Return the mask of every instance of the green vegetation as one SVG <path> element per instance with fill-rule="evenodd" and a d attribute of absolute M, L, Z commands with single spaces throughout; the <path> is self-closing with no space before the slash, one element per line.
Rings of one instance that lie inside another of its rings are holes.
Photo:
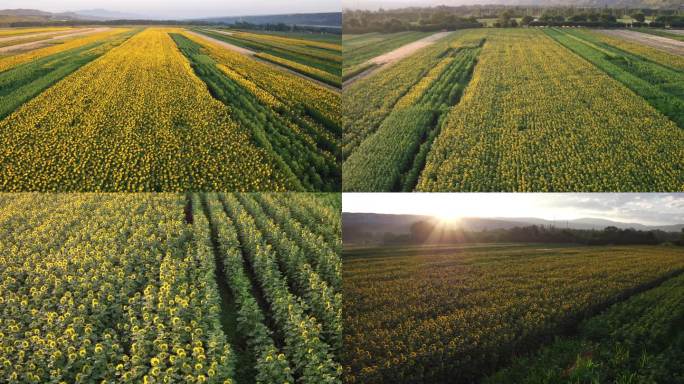
<path fill-rule="evenodd" d="M 344 348 L 345 383 L 474 383 L 506 366 L 512 357 L 530 353 L 560 334 L 572 332 L 582 320 L 593 316 L 612 305 L 651 288 L 684 270 L 684 248 L 668 246 L 612 246 L 596 247 L 537 244 L 514 246 L 461 245 L 419 246 L 382 248 L 360 248 L 344 251 Z M 659 305 L 653 313 L 630 314 L 617 312 L 606 320 L 596 320 L 591 328 L 598 335 L 609 335 L 616 340 L 631 338 L 629 360 L 635 362 L 640 359 L 639 342 L 647 343 L 647 361 L 668 366 L 661 374 L 680 369 L 676 364 L 681 354 L 681 332 L 682 300 L 680 278 L 677 289 L 663 300 L 653 299 Z M 658 341 L 665 341 L 663 350 L 657 349 Z M 653 345 L 644 339 L 655 335 Z M 651 308 L 643 304 L 635 307 Z"/>
<path fill-rule="evenodd" d="M 435 66 L 450 49 L 450 42 L 467 38 L 468 34 L 465 32 L 453 33 L 454 39 L 443 39 L 430 46 L 425 48 L 387 68 L 356 82 L 344 90 L 342 97 L 342 124 L 344 128 L 342 155 L 347 158 L 355 151 L 364 140 L 375 132 L 383 121 L 393 109 L 397 101 L 401 98 Z"/>
<path fill-rule="evenodd" d="M 331 191 L 339 190 L 341 176 L 336 144 L 319 135 L 317 129 L 306 120 L 298 116 L 296 112 L 284 107 L 274 109 L 260 101 L 257 97 L 219 69 L 216 62 L 202 50 L 200 45 L 179 34 L 170 34 L 181 51 L 190 61 L 195 72 L 207 85 L 213 96 L 231 107 L 233 117 L 250 130 L 253 141 L 259 146 L 267 150 L 276 163 L 289 177 L 289 181 L 300 189 Z"/>
<path fill-rule="evenodd" d="M 484 381 L 489 384 L 524 383 L 546 384 L 597 383 L 684 383 L 684 338 L 684 275 L 672 278 L 659 286 L 634 296 L 623 302 L 614 305 L 601 314 L 584 321 L 578 328 L 577 337 L 560 337 L 553 343 L 530 356 L 517 359 L 511 366 Z"/>
<path fill-rule="evenodd" d="M 2 383 L 54 382 L 217 383 L 272 383 L 341 384 L 339 356 L 341 312 L 340 276 L 320 276 L 300 244 L 315 243 L 319 253 L 339 247 L 340 195 L 290 194 L 124 194 L 5 194 L 0 197 L 0 247 L 2 258 L 0 273 L 0 379 Z M 329 264 L 340 264 L 339 254 L 330 255 Z M 282 214 L 287 216 L 288 228 L 278 225 Z"/>
<path fill-rule="evenodd" d="M 426 32 L 404 31 L 406 32 L 390 33 L 386 34 L 378 33 L 371 33 L 358 35 L 354 35 L 344 38 L 342 42 L 342 50 L 344 58 L 342 73 L 344 77 L 349 77 L 348 72 L 362 64 L 368 60 L 412 42 L 430 35 L 432 33 Z"/>
<path fill-rule="evenodd" d="M 684 128 L 684 73 L 611 46 L 595 38 L 590 34 L 579 31 L 568 31 L 555 28 L 546 30 L 547 34 L 563 45 L 592 63 L 605 72 L 648 101 L 652 106 L 675 122 L 680 128 Z"/>
<path fill-rule="evenodd" d="M 671 32 L 661 29 L 645 28 L 641 27 L 643 28 L 635 28 L 637 31 L 657 36 L 664 37 L 676 40 L 683 41 L 684 41 L 684 35 Z"/>
<path fill-rule="evenodd" d="M 413 88 L 399 101 L 374 134 L 368 137 L 346 161 L 343 166 L 343 187 L 345 191 L 380 191 L 397 190 L 410 191 L 414 189 L 433 140 L 439 132 L 439 128 L 450 108 L 458 102 L 469 80 L 483 41 L 471 47 L 465 46 L 446 53 L 437 65 Z"/>
<path fill-rule="evenodd" d="M 21 105 L 79 68 L 104 54 L 110 49 L 121 44 L 133 35 L 139 31 L 135 30 L 118 35 L 111 39 L 104 40 L 81 47 L 57 53 L 13 67 L 0 73 L 0 119 L 4 118 Z"/>
<path fill-rule="evenodd" d="M 197 31 L 210 37 L 261 53 L 265 53 L 324 71 L 334 76 L 341 77 L 342 52 L 338 41 L 334 43 L 322 42 L 270 35 L 228 30 L 221 32 L 205 29 L 198 29 Z"/>

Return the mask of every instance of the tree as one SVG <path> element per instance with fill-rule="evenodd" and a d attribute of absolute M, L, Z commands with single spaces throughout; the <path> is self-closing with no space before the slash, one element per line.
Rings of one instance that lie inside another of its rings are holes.
<path fill-rule="evenodd" d="M 531 16 L 527 15 L 523 17 L 520 24 L 525 26 L 530 24 L 535 19 Z"/>
<path fill-rule="evenodd" d="M 643 23 L 645 20 L 645 15 L 642 13 L 636 13 L 630 16 L 638 22 Z"/>

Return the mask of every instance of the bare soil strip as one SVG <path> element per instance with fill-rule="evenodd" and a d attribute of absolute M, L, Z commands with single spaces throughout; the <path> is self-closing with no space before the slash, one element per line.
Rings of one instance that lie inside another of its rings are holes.
<path fill-rule="evenodd" d="M 185 32 L 219 45 L 233 51 L 249 56 L 254 60 L 267 65 L 278 70 L 286 72 L 315 83 L 319 85 L 335 92 L 340 92 L 339 88 L 333 86 L 307 76 L 303 74 L 268 61 L 259 58 L 255 56 L 256 52 L 239 47 L 222 41 L 203 34 L 188 30 Z"/>
<path fill-rule="evenodd" d="M 43 40 L 20 44 L 18 44 L 0 48 L 0 53 L 11 53 L 27 51 L 37 49 L 50 44 L 56 41 L 62 40 L 67 38 L 90 34 L 98 33 L 109 30 L 109 27 L 103 27 L 99 28 L 80 29 L 72 33 L 57 36 Z"/>
<path fill-rule="evenodd" d="M 45 36 L 55 35 L 67 33 L 74 31 L 75 30 L 59 30 L 55 31 L 39 32 L 34 33 L 15 35 L 4 37 L 0 37 L 0 43 L 16 40 L 23 40 L 32 38 L 36 37 Z"/>
<path fill-rule="evenodd" d="M 361 65 L 368 64 L 376 64 L 368 70 L 360 73 L 356 76 L 349 79 L 343 83 L 343 89 L 349 85 L 378 71 L 379 71 L 404 58 L 411 55 L 417 51 L 432 44 L 441 39 L 451 34 L 451 32 L 439 32 L 419 40 L 409 43 L 394 50 L 376 57 L 370 59 Z"/>
<path fill-rule="evenodd" d="M 684 30 L 670 29 L 661 29 L 660 31 L 666 32 L 679 35 L 684 35 Z"/>
<path fill-rule="evenodd" d="M 600 30 L 602 33 L 639 43 L 677 55 L 684 56 L 684 42 L 659 36 L 639 32 L 623 30 Z"/>
<path fill-rule="evenodd" d="M 256 54 L 257 52 L 252 51 L 248 49 L 243 48 L 236 45 L 225 42 L 221 40 L 216 39 L 206 35 L 197 33 L 193 31 L 188 30 L 187 32 L 191 34 L 211 41 L 223 47 L 245 55 L 252 56 Z M 224 33 L 220 31 L 213 31 L 224 34 L 230 34 L 228 33 Z"/>

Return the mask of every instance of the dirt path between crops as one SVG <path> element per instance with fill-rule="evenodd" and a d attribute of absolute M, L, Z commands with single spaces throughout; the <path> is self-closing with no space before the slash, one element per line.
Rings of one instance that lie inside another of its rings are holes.
<path fill-rule="evenodd" d="M 26 43 L 13 45 L 5 47 L 0 48 L 0 53 L 12 53 L 37 49 L 50 44 L 53 42 L 61 40 L 68 38 L 73 37 L 84 35 L 97 33 L 106 31 L 112 28 L 108 27 L 102 27 L 96 28 L 80 29 L 71 33 L 65 34 L 42 40 Z"/>
<path fill-rule="evenodd" d="M 639 43 L 677 55 L 684 56 L 684 42 L 659 36 L 657 36 L 639 32 L 623 30 L 599 30 L 604 34 L 621 38 L 631 41 Z"/>
<path fill-rule="evenodd" d="M 245 55 L 252 56 L 256 54 L 257 52 L 252 51 L 248 49 L 232 44 L 219 40 L 203 34 L 197 33 L 193 31 L 187 30 L 187 32 L 193 35 L 206 39 L 223 47 Z M 224 32 L 214 31 L 215 32 L 223 33 Z"/>
<path fill-rule="evenodd" d="M 433 44 L 439 40 L 451 34 L 453 32 L 439 32 L 421 39 L 407 44 L 389 52 L 370 59 L 359 65 L 373 65 L 368 69 L 349 79 L 343 83 L 343 89 L 347 86 L 384 68 L 411 55 L 417 51 L 423 48 Z"/>
<path fill-rule="evenodd" d="M 661 29 L 660 31 L 666 32 L 679 35 L 683 35 L 684 37 L 684 30 L 670 29 Z"/>
<path fill-rule="evenodd" d="M 4 37 L 0 37 L 0 43 L 16 40 L 21 40 L 33 38 L 43 36 L 47 36 L 68 33 L 74 30 L 58 30 L 56 31 L 38 32 L 34 33 L 15 35 Z"/>
<path fill-rule="evenodd" d="M 307 76 L 303 74 L 268 61 L 255 56 L 256 52 L 239 47 L 229 43 L 224 42 L 206 35 L 188 30 L 186 32 L 202 39 L 205 39 L 216 44 L 239 53 L 249 56 L 254 60 L 269 66 L 278 70 L 286 72 L 315 83 L 319 85 L 335 92 L 340 92 L 341 89 Z"/>

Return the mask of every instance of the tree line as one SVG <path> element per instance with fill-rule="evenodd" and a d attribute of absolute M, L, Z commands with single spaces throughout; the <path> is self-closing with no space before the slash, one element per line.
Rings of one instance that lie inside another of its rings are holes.
<path fill-rule="evenodd" d="M 363 234 L 357 234 L 357 240 L 365 235 L 375 237 L 375 241 L 387 245 L 414 244 L 493 243 L 565 243 L 591 245 L 655 245 L 669 243 L 684 247 L 684 229 L 680 232 L 667 232 L 660 230 L 650 230 L 646 231 L 629 228 L 623 229 L 611 226 L 600 229 L 587 230 L 583 229 L 560 228 L 553 226 L 534 225 L 514 227 L 505 229 L 479 230 L 480 231 L 445 227 L 435 220 L 421 220 L 412 224 L 409 233 L 392 233 L 388 232 L 381 235 Z"/>
<path fill-rule="evenodd" d="M 616 8 L 550 7 L 494 6 L 460 6 L 456 7 L 442 6 L 423 8 L 416 7 L 388 10 L 380 9 L 376 11 L 364 10 L 343 10 L 343 29 L 345 33 L 356 34 L 375 32 L 389 33 L 412 30 L 416 31 L 434 31 L 484 27 L 483 19 L 495 19 L 491 26 L 496 27 L 541 26 L 579 26 L 608 28 L 648 26 L 662 28 L 666 27 L 679 28 L 684 27 L 684 17 L 678 9 Z M 631 23 L 624 23 L 617 20 L 626 17 L 634 19 Z"/>

